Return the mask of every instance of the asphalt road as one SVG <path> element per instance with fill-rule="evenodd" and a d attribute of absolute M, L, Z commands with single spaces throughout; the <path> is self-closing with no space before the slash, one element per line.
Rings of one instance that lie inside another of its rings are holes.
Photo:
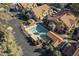
<path fill-rule="evenodd" d="M 6 13 L 2 13 L 1 16 L 3 14 L 4 15 L 3 18 L 7 20 L 6 21 L 9 25 L 13 27 L 13 29 L 15 40 L 17 45 L 21 46 L 21 47 L 23 51 L 23 56 L 37 56 L 41 54 L 39 52 L 35 52 L 36 48 L 35 46 L 30 45 L 30 42 L 29 44 L 28 40 L 20 29 L 21 29 L 20 26 L 21 24 L 20 23 L 21 21 L 20 20 L 16 18 L 16 19 L 11 16 L 12 15 L 14 14 L 12 13 L 10 13 L 9 11 Z M 2 4 L 2 6 L 3 6 L 3 5 Z"/>
<path fill-rule="evenodd" d="M 14 35 L 16 40 L 15 40 L 18 45 L 21 46 L 22 50 L 23 50 L 24 56 L 37 56 L 41 54 L 37 52 L 34 52 L 36 48 L 35 46 L 31 46 L 29 42 L 28 43 L 28 38 L 27 40 L 23 33 L 20 29 L 20 23 L 21 21 L 17 19 L 13 19 L 8 22 L 10 26 L 11 25 L 13 27 Z"/>

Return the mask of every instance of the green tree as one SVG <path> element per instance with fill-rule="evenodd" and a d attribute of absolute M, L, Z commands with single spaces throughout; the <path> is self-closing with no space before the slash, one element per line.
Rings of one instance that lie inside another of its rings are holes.
<path fill-rule="evenodd" d="M 62 56 L 63 55 L 62 52 L 56 49 L 55 49 L 53 53 L 53 55 L 58 56 Z"/>
<path fill-rule="evenodd" d="M 70 6 L 72 11 L 77 15 L 79 15 L 79 3 L 75 3 Z"/>
<path fill-rule="evenodd" d="M 63 10 L 65 5 L 66 4 L 62 3 L 60 5 L 59 3 L 61 10 Z"/>
<path fill-rule="evenodd" d="M 0 55 L 2 56 L 6 56 L 4 55 L 9 56 L 18 56 L 23 54 L 22 51 L 22 49 L 18 46 L 17 45 L 15 42 L 15 39 L 11 31 L 7 30 L 7 27 L 9 27 L 1 23 L 0 24 L 0 31 L 4 32 L 4 38 L 2 39 L 4 39 L 2 43 L 1 41 L 0 48 Z M 5 31 L 5 29 L 6 29 L 6 30 Z"/>

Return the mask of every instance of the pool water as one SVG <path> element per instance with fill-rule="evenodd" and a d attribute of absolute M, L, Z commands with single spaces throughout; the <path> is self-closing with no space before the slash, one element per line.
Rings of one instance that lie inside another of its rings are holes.
<path fill-rule="evenodd" d="M 44 28 L 44 27 L 39 24 L 37 26 L 32 28 L 31 30 L 34 35 L 37 35 L 37 40 L 40 38 L 44 39 L 47 43 L 49 39 L 47 35 L 48 30 Z"/>

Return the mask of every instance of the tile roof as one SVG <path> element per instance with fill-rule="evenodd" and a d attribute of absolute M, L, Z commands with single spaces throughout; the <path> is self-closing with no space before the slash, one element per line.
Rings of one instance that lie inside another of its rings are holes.
<path fill-rule="evenodd" d="M 37 5 L 33 3 L 19 3 L 18 5 L 21 7 L 25 8 L 24 9 L 28 8 L 28 9 L 32 8 L 37 7 Z"/>
<path fill-rule="evenodd" d="M 42 18 L 44 13 L 47 12 L 48 12 L 48 11 L 50 7 L 46 4 L 43 5 L 32 9 L 32 10 L 37 17 L 38 18 Z"/>
<path fill-rule="evenodd" d="M 76 17 L 74 15 L 70 14 L 66 15 L 68 14 L 64 14 L 60 19 L 62 20 L 65 25 L 69 28 L 75 23 L 76 19 Z"/>
<path fill-rule="evenodd" d="M 53 42 L 52 44 L 55 48 L 56 47 L 65 40 L 62 39 L 64 38 L 62 38 L 58 35 L 51 31 L 50 30 L 47 34 L 49 38 L 50 37 Z"/>
<path fill-rule="evenodd" d="M 75 23 L 76 19 L 76 17 L 70 12 L 64 11 L 62 11 L 58 13 L 57 12 L 56 16 L 50 17 L 49 15 L 48 20 L 52 20 L 53 21 L 58 19 L 62 21 L 63 21 L 64 24 L 69 28 Z"/>

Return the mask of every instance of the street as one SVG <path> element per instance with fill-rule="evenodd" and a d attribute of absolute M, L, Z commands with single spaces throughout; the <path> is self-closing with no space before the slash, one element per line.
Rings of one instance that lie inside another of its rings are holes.
<path fill-rule="evenodd" d="M 21 46 L 22 50 L 23 50 L 24 56 L 33 56 L 40 55 L 40 54 L 33 51 L 37 48 L 35 46 L 31 46 L 28 42 L 25 36 L 24 37 L 24 33 L 21 31 L 20 24 L 21 21 L 16 19 L 13 19 L 8 22 L 10 26 L 11 25 L 13 28 L 14 33 L 15 31 L 14 35 L 16 40 L 15 40 L 18 45 Z"/>

